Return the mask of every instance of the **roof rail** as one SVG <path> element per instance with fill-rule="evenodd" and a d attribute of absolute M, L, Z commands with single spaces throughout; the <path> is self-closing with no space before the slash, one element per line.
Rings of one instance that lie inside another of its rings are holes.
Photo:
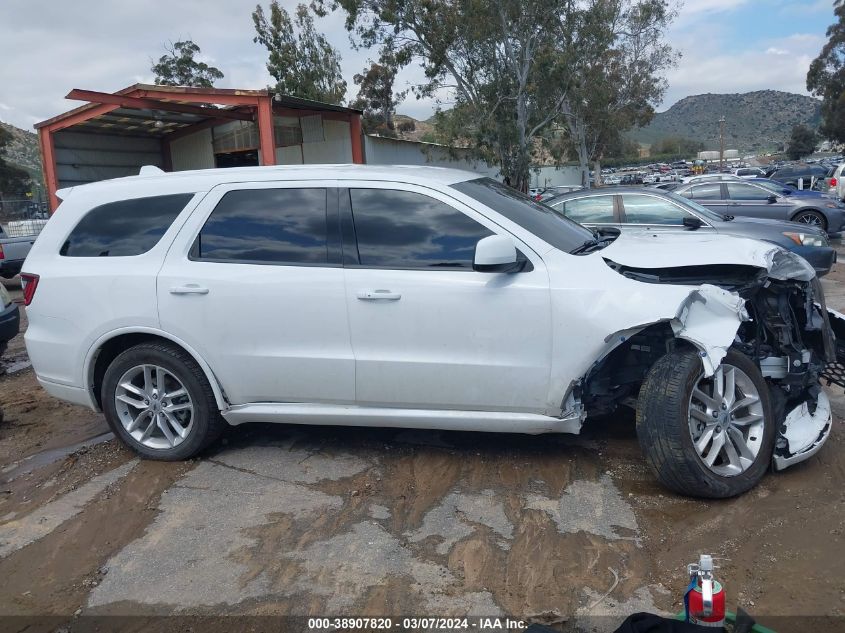
<path fill-rule="evenodd" d="M 161 175 L 165 173 L 163 170 L 156 166 L 152 165 L 145 165 L 140 168 L 139 176 L 152 176 Z"/>

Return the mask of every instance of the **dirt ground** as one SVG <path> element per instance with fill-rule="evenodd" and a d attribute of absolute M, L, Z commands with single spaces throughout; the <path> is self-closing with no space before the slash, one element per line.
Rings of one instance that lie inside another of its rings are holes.
<path fill-rule="evenodd" d="M 730 611 L 739 605 L 778 631 L 845 630 L 845 398 L 831 390 L 836 422 L 832 437 L 817 457 L 779 474 L 770 473 L 756 489 L 737 499 L 711 503 L 679 497 L 660 488 L 642 461 L 630 412 L 591 422 L 581 436 L 528 436 L 251 424 L 234 429 L 202 458 L 182 463 L 140 462 L 110 435 L 101 415 L 53 400 L 37 385 L 19 336 L 3 361 L 8 373 L 0 378 L 0 402 L 5 414 L 0 430 L 0 630 L 81 630 L 96 616 L 151 616 L 146 620 L 110 620 L 110 628 L 169 630 L 171 622 L 153 616 L 286 615 L 431 615 L 513 616 L 567 630 L 612 630 L 626 614 L 641 610 L 670 614 L 682 610 L 686 565 L 703 552 L 716 556 Z M 845 267 L 840 265 L 825 283 L 833 307 L 845 305 Z M 229 627 L 213 619 L 202 630 Z"/>

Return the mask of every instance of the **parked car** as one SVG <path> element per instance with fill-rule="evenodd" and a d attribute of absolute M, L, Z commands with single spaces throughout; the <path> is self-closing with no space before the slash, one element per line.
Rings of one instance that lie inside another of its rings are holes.
<path fill-rule="evenodd" d="M 745 167 L 741 167 L 733 170 L 732 174 L 741 178 L 753 178 L 764 177 L 765 173 L 762 169 L 758 168 Z"/>
<path fill-rule="evenodd" d="M 621 177 L 620 184 L 623 185 L 628 185 L 643 184 L 644 181 L 642 175 L 638 174 L 626 174 Z"/>
<path fill-rule="evenodd" d="M 837 200 L 834 196 L 829 193 L 813 189 L 806 189 L 800 190 L 791 185 L 770 179 L 764 178 L 753 178 L 746 181 L 763 187 L 779 195 L 793 196 L 799 198 L 821 198 L 826 201 L 833 200 Z"/>
<path fill-rule="evenodd" d="M 675 232 L 691 231 L 739 236 L 775 243 L 803 257 L 813 266 L 818 276 L 827 275 L 836 259 L 836 251 L 831 247 L 826 233 L 820 229 L 790 222 L 757 218 L 744 218 L 718 214 L 685 197 L 669 192 L 647 188 L 643 189 L 615 189 L 611 191 L 595 191 L 564 194 L 548 200 L 546 204 L 571 219 L 591 228 L 615 227 L 622 230 L 670 231 Z"/>
<path fill-rule="evenodd" d="M 583 190 L 584 188 L 580 185 L 557 185 L 555 186 L 551 186 L 544 189 L 535 197 L 535 200 L 541 201 L 560 194 L 575 191 Z"/>
<path fill-rule="evenodd" d="M 728 497 L 751 489 L 773 464 L 777 470 L 810 457 L 825 443 L 831 428 L 830 405 L 818 377 L 845 383 L 825 370 L 845 320 L 825 311 L 822 290 L 809 263 L 773 243 L 697 231 L 597 234 L 500 183 L 469 172 L 441 168 L 311 165 L 220 169 L 168 174 L 147 166 L 141 176 L 87 184 L 62 192 L 63 202 L 33 246 L 21 274 L 29 323 L 24 340 L 38 380 L 51 395 L 102 411 L 115 434 L 134 451 L 149 459 L 175 460 L 197 455 L 228 426 L 253 421 L 536 433 L 579 432 L 585 422 L 620 405 L 637 407 L 637 434 L 654 473 L 668 488 L 699 497 Z"/>
<path fill-rule="evenodd" d="M 16 221 L 0 224 L 0 277 L 10 279 L 16 276 L 20 271 L 24 261 L 30 249 L 46 220 L 30 220 L 26 222 Z"/>
<path fill-rule="evenodd" d="M 18 304 L 14 303 L 4 285 L 0 282 L 0 357 L 4 353 L 9 342 L 19 333 L 20 323 L 20 316 Z"/>
<path fill-rule="evenodd" d="M 781 167 L 766 175 L 771 179 L 788 184 L 794 185 L 798 189 L 812 189 L 817 187 L 820 182 L 823 182 L 827 174 L 827 168 L 818 165 L 800 164 L 794 164 Z"/>
<path fill-rule="evenodd" d="M 834 169 L 827 182 L 829 190 L 829 192 L 839 200 L 845 200 L 845 180 L 843 176 L 843 170 L 845 170 L 845 163 L 841 163 Z"/>
<path fill-rule="evenodd" d="M 787 220 L 821 228 L 831 234 L 836 234 L 840 232 L 845 221 L 845 206 L 829 198 L 802 197 L 790 195 L 779 195 L 760 185 L 744 181 L 724 181 L 687 184 L 674 190 L 678 194 L 690 199 L 719 214 L 737 216 Z"/>

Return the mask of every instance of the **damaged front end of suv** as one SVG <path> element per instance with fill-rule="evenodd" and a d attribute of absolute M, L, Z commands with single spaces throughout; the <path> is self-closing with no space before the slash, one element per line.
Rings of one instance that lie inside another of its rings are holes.
<path fill-rule="evenodd" d="M 607 252 L 603 262 L 621 276 L 640 283 L 688 287 L 689 293 L 672 319 L 662 320 L 617 339 L 617 346 L 590 369 L 576 393 L 589 415 L 605 412 L 621 403 L 637 410 L 637 433 L 647 459 L 661 482 L 680 492 L 708 497 L 728 497 L 746 491 L 758 481 L 770 465 L 777 471 L 812 457 L 826 441 L 832 429 L 831 405 L 821 383 L 845 386 L 845 317 L 827 309 L 821 285 L 810 265 L 794 253 L 775 247 L 761 251 L 766 265 L 694 263 L 690 265 L 642 266 L 646 262 L 619 263 Z"/>

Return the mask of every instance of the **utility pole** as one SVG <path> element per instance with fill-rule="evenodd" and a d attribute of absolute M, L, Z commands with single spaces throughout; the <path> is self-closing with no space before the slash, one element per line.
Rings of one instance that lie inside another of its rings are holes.
<path fill-rule="evenodd" d="M 724 125 L 726 121 L 725 117 L 726 116 L 722 115 L 719 120 L 720 126 L 720 172 L 724 170 Z"/>

